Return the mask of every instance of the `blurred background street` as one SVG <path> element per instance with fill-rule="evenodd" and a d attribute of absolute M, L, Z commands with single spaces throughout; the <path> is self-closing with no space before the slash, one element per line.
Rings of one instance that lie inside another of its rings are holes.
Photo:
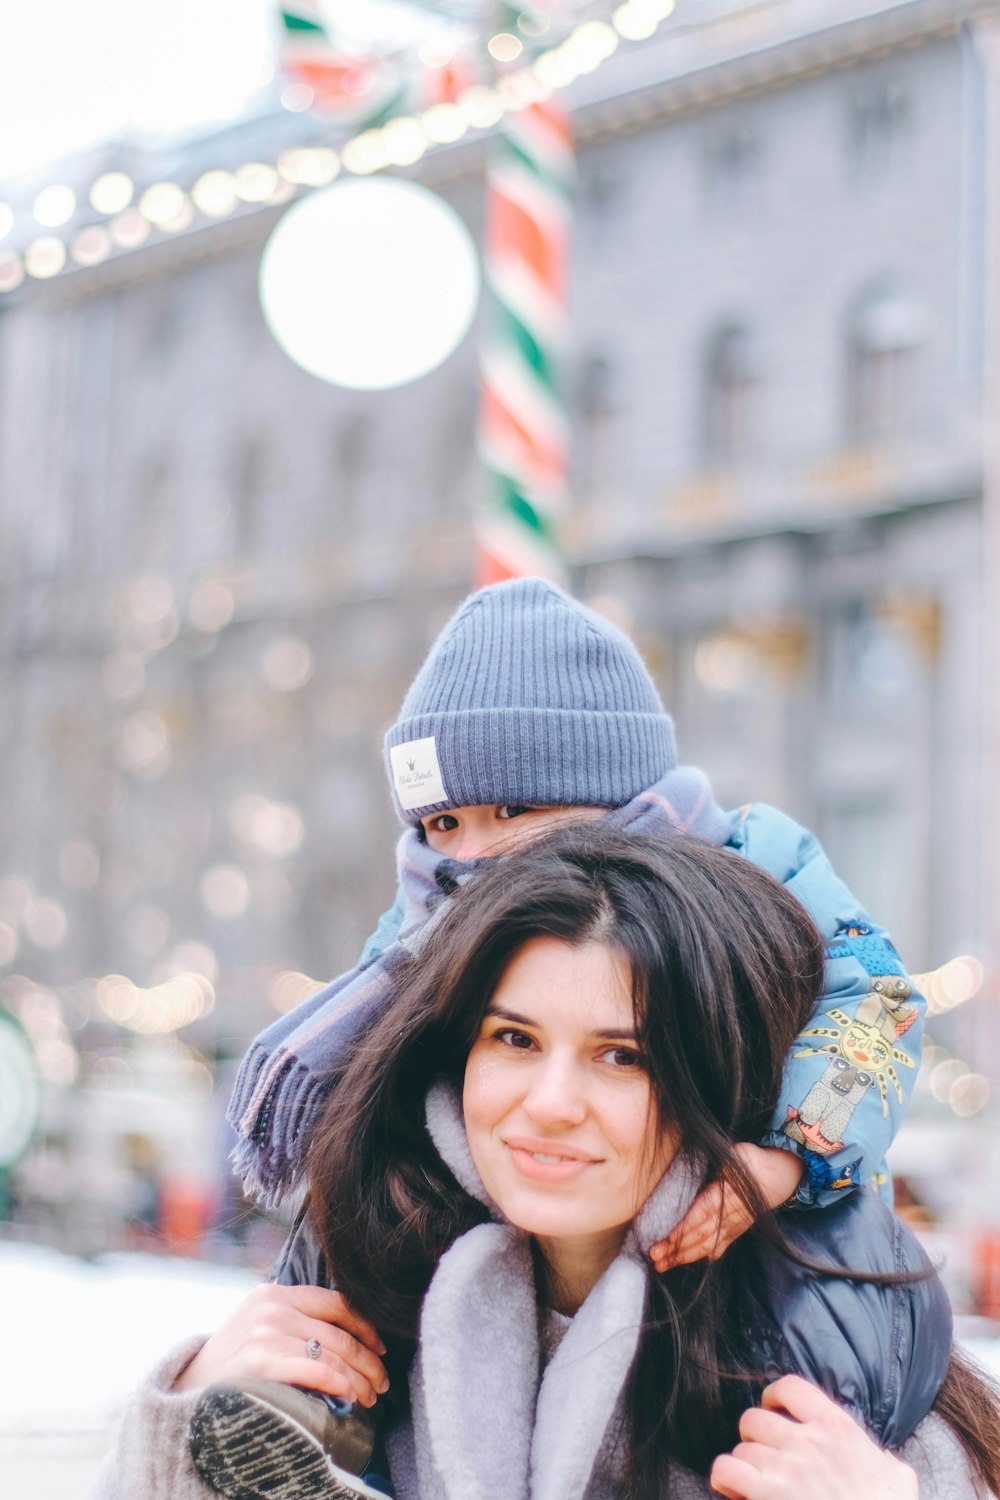
<path fill-rule="evenodd" d="M 892 1160 L 899 1207 L 940 1259 L 964 1337 L 995 1361 L 1000 1327 L 1000 584 L 1000 2 L 953 0 L 544 0 L 513 8 L 471 0 L 182 6 L 107 3 L 0 19 L 0 1178 L 0 1470 L 13 1497 L 83 1494 L 123 1397 L 145 1367 L 182 1333 L 213 1326 L 272 1261 L 285 1229 L 244 1200 L 231 1173 L 225 1107 L 237 1064 L 255 1032 L 352 964 L 393 894 L 395 823 L 382 765 L 382 738 L 430 641 L 475 583 L 520 572 L 546 572 L 635 635 L 675 721 L 682 761 L 706 768 L 722 806 L 771 801 L 818 833 L 838 872 L 892 936 L 930 1001 L 925 1057 Z M 377 230 L 378 184 L 417 184 L 397 238 Z M 376 231 L 359 261 L 342 260 L 369 217 Z"/>

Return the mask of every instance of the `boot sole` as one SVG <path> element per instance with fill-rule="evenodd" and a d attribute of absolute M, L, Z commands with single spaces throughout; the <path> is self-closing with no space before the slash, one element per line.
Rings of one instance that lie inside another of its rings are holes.
<path fill-rule="evenodd" d="M 216 1391 L 199 1402 L 190 1424 L 191 1452 L 197 1472 L 210 1487 L 231 1500 L 331 1500 L 387 1500 L 386 1495 L 367 1486 L 363 1479 L 337 1468 L 320 1442 L 313 1435 L 258 1395 L 235 1390 Z"/>

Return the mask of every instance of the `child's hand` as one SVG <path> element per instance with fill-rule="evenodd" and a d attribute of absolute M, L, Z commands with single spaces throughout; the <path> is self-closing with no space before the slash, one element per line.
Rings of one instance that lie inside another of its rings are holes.
<path fill-rule="evenodd" d="M 859 1497 L 877 1496 L 879 1500 L 919 1500 L 919 1483 L 915 1471 L 874 1443 L 846 1412 L 819 1389 L 798 1376 L 788 1374 L 762 1392 L 762 1407 L 745 1411 L 738 1426 L 742 1440 L 731 1453 L 718 1456 L 710 1472 L 711 1488 L 731 1500 L 855 1500 Z"/>
<path fill-rule="evenodd" d="M 753 1216 L 736 1192 L 719 1181 L 715 1181 L 700 1193 L 685 1216 L 666 1239 L 653 1246 L 650 1253 L 656 1271 L 663 1272 L 675 1266 L 692 1263 L 704 1258 L 715 1261 L 753 1222 Z M 735 1147 L 769 1207 L 775 1208 L 787 1200 L 799 1185 L 804 1169 L 803 1161 L 784 1149 L 760 1147 L 746 1142 Z"/>
<path fill-rule="evenodd" d="M 374 1327 L 352 1309 L 340 1293 L 319 1287 L 264 1284 L 255 1288 L 211 1337 L 175 1382 L 175 1389 L 190 1390 L 221 1382 L 237 1382 L 242 1379 L 278 1381 L 340 1396 L 369 1408 L 388 1387 L 388 1379 L 379 1355 L 386 1351 Z M 308 1347 L 314 1340 L 318 1351 L 312 1357 Z"/>

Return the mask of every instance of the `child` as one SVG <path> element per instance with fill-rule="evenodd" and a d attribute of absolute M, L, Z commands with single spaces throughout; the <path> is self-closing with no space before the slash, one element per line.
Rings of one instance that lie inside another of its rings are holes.
<path fill-rule="evenodd" d="M 891 1195 L 884 1155 L 901 1119 L 918 1061 L 923 1002 L 912 992 L 893 945 L 839 881 L 814 837 L 775 809 L 755 803 L 728 814 L 717 805 L 702 771 L 677 765 L 673 728 L 638 652 L 626 635 L 543 580 L 523 579 L 484 588 L 464 603 L 431 648 L 386 739 L 386 763 L 396 808 L 407 828 L 398 845 L 398 896 L 366 946 L 357 967 L 270 1027 L 253 1045 L 241 1069 L 229 1115 L 240 1137 L 235 1160 L 247 1186 L 265 1203 L 276 1204 L 298 1185 L 329 1072 L 379 1011 L 401 957 L 429 940 L 436 915 L 476 859 L 502 853 L 565 818 L 603 818 L 637 836 L 685 831 L 753 860 L 785 884 L 807 908 L 829 946 L 826 985 L 815 1019 L 789 1058 L 782 1098 L 766 1137 L 740 1149 L 768 1205 L 823 1206 L 862 1183 Z M 752 1221 L 741 1198 L 718 1181 L 703 1191 L 673 1235 L 650 1252 L 657 1270 L 720 1254 Z M 362 1495 L 387 1488 L 381 1461 L 346 1444 L 339 1453 L 323 1403 L 306 1400 L 321 1415 L 314 1424 L 302 1416 L 301 1391 L 287 1413 L 288 1431 L 327 1447 L 341 1495 Z M 202 1472 L 225 1494 L 255 1494 L 239 1471 L 238 1447 L 221 1420 L 203 1420 Z M 371 1358 L 379 1343 L 362 1330 L 355 1364 L 349 1354 L 315 1383 L 366 1407 L 376 1400 Z M 330 1284 L 305 1216 L 301 1216 L 274 1276 L 285 1284 Z M 253 1418 L 231 1390 L 221 1403 L 238 1424 Z"/>

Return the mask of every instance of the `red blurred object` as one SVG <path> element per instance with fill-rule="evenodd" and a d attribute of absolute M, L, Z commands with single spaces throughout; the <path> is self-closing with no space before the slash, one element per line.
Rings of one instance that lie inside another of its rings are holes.
<path fill-rule="evenodd" d="M 160 1204 L 161 1222 L 161 1233 L 166 1246 L 173 1254 L 194 1254 L 200 1245 L 209 1221 L 211 1204 L 205 1191 L 197 1182 L 181 1177 L 165 1179 L 162 1187 Z"/>
<path fill-rule="evenodd" d="M 976 1301 L 976 1311 L 984 1316 L 1000 1320 L 1000 1228 L 984 1231 L 974 1240 L 972 1257 L 973 1279 L 973 1291 Z"/>

